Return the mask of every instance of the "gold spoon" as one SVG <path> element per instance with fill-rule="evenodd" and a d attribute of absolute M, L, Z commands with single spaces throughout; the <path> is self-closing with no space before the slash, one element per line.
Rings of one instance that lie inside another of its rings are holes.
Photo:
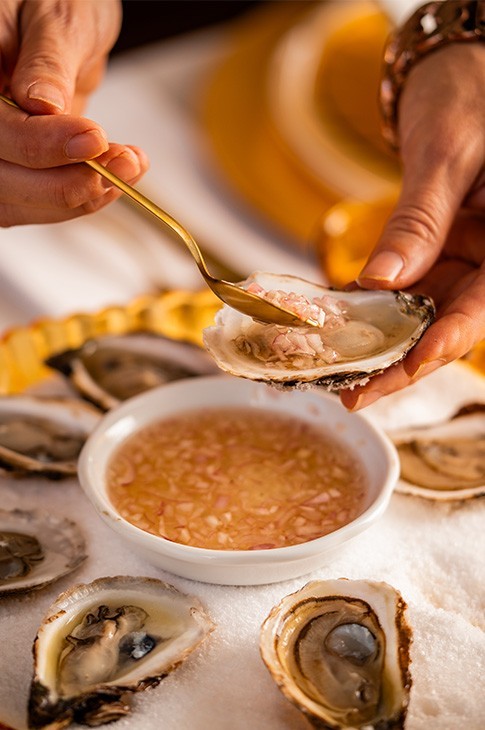
<path fill-rule="evenodd" d="M 248 316 L 265 323 L 289 326 L 302 325 L 318 326 L 318 322 L 310 318 L 303 319 L 293 312 L 277 305 L 243 288 L 235 283 L 216 278 L 209 273 L 201 252 L 196 242 L 192 236 L 179 222 L 136 189 L 128 184 L 105 168 L 95 160 L 88 160 L 80 164 L 86 164 L 106 179 L 177 234 L 187 247 L 192 255 L 205 281 L 217 297 L 229 306 Z M 0 99 L 16 109 L 21 108 L 11 99 L 0 93 Z"/>

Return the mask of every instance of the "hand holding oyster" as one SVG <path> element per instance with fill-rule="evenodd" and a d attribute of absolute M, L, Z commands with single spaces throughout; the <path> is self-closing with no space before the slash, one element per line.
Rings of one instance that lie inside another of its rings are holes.
<path fill-rule="evenodd" d="M 434 316 L 434 305 L 430 299 L 422 295 L 390 291 L 370 290 L 336 291 L 292 276 L 255 272 L 241 285 L 260 295 L 301 312 L 304 319 L 310 310 L 313 318 L 319 320 L 319 327 L 285 327 L 260 323 L 226 306 L 217 313 L 215 325 L 204 330 L 203 337 L 205 346 L 220 368 L 234 375 L 286 387 L 317 385 L 332 390 L 352 388 L 401 360 L 424 332 Z"/>

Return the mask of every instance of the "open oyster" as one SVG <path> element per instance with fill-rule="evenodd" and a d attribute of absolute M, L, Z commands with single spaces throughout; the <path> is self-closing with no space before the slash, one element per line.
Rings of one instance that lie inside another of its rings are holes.
<path fill-rule="evenodd" d="M 78 456 L 87 437 L 97 424 L 102 414 L 99 410 L 74 398 L 45 398 L 20 395 L 0 397 L 0 466 L 17 475 L 39 475 L 57 478 L 76 474 Z"/>
<path fill-rule="evenodd" d="M 214 625 L 196 598 L 181 593 L 174 587 L 155 579 L 138 577 L 118 576 L 98 579 L 91 583 L 77 586 L 60 595 L 50 609 L 37 633 L 34 645 L 34 671 L 29 702 L 29 727 L 56 729 L 65 727 L 74 721 L 93 726 L 119 719 L 131 712 L 125 697 L 127 692 L 139 691 L 155 685 L 182 662 L 213 630 Z"/>
<path fill-rule="evenodd" d="M 260 381 L 267 381 L 282 386 L 295 386 L 307 383 L 333 389 L 340 389 L 366 382 L 370 376 L 377 374 L 404 357 L 430 323 L 434 314 L 434 306 L 427 297 L 400 292 L 359 290 L 351 291 L 339 291 L 326 288 L 295 277 L 257 272 L 242 283 L 246 288 L 305 315 L 310 311 L 312 318 L 324 323 L 319 327 L 285 327 L 260 323 L 226 306 L 217 313 L 215 325 L 203 330 L 204 345 L 220 368 L 234 375 Z M 322 313 L 315 315 L 315 307 Z"/>
<path fill-rule="evenodd" d="M 68 377 L 71 383 L 83 397 L 107 411 L 130 397 L 170 381 L 191 376 L 213 374 L 217 369 L 204 350 L 192 344 L 169 339 L 162 336 L 145 333 L 138 333 L 116 336 L 108 336 L 90 340 L 80 348 L 63 352 L 49 358 L 46 364 Z"/>
<path fill-rule="evenodd" d="M 401 475 L 395 490 L 405 493 L 443 501 L 462 500 L 485 495 L 485 406 L 468 407 L 467 412 L 461 412 L 445 422 L 425 427 L 417 427 L 393 432 L 389 434 L 397 448 L 401 466 Z"/>
<path fill-rule="evenodd" d="M 355 729 L 360 730 L 397 730 L 404 727 L 411 684 L 409 651 L 411 632 L 404 616 L 406 605 L 399 593 L 387 583 L 340 579 L 309 583 L 297 592 L 287 596 L 270 612 L 261 629 L 260 647 L 263 660 L 284 695 L 304 713 L 315 727 L 325 730 Z"/>
<path fill-rule="evenodd" d="M 26 511 L 17 509 L 12 511 L 0 510 L 0 597 L 41 588 L 76 569 L 86 558 L 84 539 L 75 523 L 67 519 L 42 511 Z"/>

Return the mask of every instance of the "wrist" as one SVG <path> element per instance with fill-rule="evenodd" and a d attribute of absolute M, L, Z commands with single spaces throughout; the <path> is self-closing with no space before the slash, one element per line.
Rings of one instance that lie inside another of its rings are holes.
<path fill-rule="evenodd" d="M 387 42 L 384 55 L 384 65 L 380 91 L 380 105 L 383 137 L 396 149 L 399 147 L 397 130 L 399 101 L 409 73 L 420 60 L 434 51 L 452 43 L 485 41 L 485 0 L 447 0 L 443 2 L 428 2 L 413 13 L 408 20 L 393 33 Z"/>

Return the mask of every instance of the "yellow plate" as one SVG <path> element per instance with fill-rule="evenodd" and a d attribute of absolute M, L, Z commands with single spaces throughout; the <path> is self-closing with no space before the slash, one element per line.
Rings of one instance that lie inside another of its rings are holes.
<path fill-rule="evenodd" d="M 60 320 L 50 319 L 41 319 L 28 326 L 15 328 L 5 333 L 0 340 L 0 394 L 17 393 L 53 374 L 43 363 L 49 356 L 67 349 L 79 347 L 90 338 L 111 334 L 121 334 L 143 330 L 201 345 L 203 329 L 212 323 L 216 312 L 220 307 L 220 302 L 208 289 L 200 292 L 172 291 L 156 295 L 139 297 L 125 306 L 112 306 L 95 313 L 77 313 Z"/>
<path fill-rule="evenodd" d="M 400 181 L 398 161 L 388 154 L 381 140 L 376 102 L 382 48 L 389 29 L 387 21 L 374 2 L 295 3 L 271 3 L 235 24 L 228 40 L 228 52 L 210 76 L 203 98 L 201 120 L 218 166 L 240 194 L 304 248 L 312 240 L 320 217 L 331 206 L 348 196 L 370 199 L 391 193 Z"/>

